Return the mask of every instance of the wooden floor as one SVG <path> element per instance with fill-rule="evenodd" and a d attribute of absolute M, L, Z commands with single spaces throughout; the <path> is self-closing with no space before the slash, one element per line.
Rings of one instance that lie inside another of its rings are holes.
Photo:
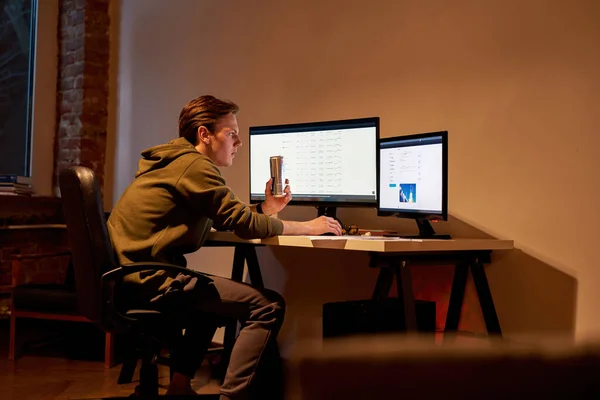
<path fill-rule="evenodd" d="M 0 400 L 19 399 L 89 399 L 128 396 L 133 393 L 137 384 L 139 368 L 136 369 L 133 383 L 121 385 L 116 383 L 120 372 L 120 364 L 110 369 L 105 369 L 102 360 L 92 361 L 69 359 L 58 351 L 34 349 L 26 352 L 14 362 L 7 359 L 8 349 L 8 326 L 6 321 L 0 321 Z M 192 382 L 193 388 L 199 393 L 219 393 L 220 382 L 210 378 L 210 370 L 208 365 L 203 365 Z M 169 371 L 167 367 L 159 366 L 160 386 L 159 393 L 164 394 L 169 381 Z"/>
<path fill-rule="evenodd" d="M 132 383 L 123 385 L 116 384 L 120 371 L 120 364 L 110 369 L 105 369 L 102 359 L 90 361 L 73 359 L 60 352 L 61 345 L 48 345 L 30 348 L 14 362 L 8 360 L 8 322 L 0 319 L 0 400 L 19 399 L 91 399 L 114 397 L 126 397 L 133 393 L 137 384 L 139 367 Z M 218 394 L 221 382 L 210 378 L 210 369 L 206 361 L 192 382 L 193 389 L 199 393 Z M 53 326 L 46 322 L 32 321 L 28 324 L 16 324 L 22 340 L 29 339 L 42 331 L 45 338 L 54 329 L 65 328 L 61 325 Z M 169 371 L 167 367 L 159 366 L 160 386 L 159 393 L 164 394 L 169 381 Z M 480 340 L 472 337 L 466 337 L 459 340 Z M 436 335 L 436 341 L 441 343 L 442 335 Z M 104 342 L 101 334 L 98 339 L 100 343 Z M 103 354 L 102 348 L 98 353 Z"/>
<path fill-rule="evenodd" d="M 121 366 L 106 370 L 102 362 L 70 360 L 50 357 L 25 355 L 14 362 L 10 362 L 4 356 L 0 361 L 0 399 L 83 399 L 125 396 L 132 394 L 137 383 L 137 375 L 132 383 L 118 386 L 117 381 Z M 193 381 L 193 388 L 199 393 L 218 393 L 220 385 L 218 381 L 210 380 L 207 375 L 208 368 L 202 368 Z M 168 384 L 168 369 L 161 367 L 159 374 L 161 386 Z M 160 393 L 164 394 L 165 388 L 160 388 Z"/>

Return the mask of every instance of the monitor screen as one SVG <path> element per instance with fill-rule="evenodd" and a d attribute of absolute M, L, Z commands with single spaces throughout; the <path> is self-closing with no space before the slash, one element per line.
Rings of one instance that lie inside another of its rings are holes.
<path fill-rule="evenodd" d="M 440 219 L 447 220 L 447 131 L 436 132 L 386 138 L 379 141 L 378 168 L 378 215 L 382 216 L 389 215 L 421 219 Z"/>
<path fill-rule="evenodd" d="M 379 137 L 379 117 L 333 121 L 263 126 L 257 126 L 249 128 L 250 178 L 250 202 L 255 203 L 264 200 L 265 186 L 270 177 L 270 169 L 269 160 L 271 156 L 283 156 L 283 177 L 289 179 L 293 197 L 291 204 L 325 206 L 376 206 L 376 148 Z"/>

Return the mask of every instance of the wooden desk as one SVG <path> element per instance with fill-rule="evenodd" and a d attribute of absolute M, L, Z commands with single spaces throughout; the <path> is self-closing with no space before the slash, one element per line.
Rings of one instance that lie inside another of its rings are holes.
<path fill-rule="evenodd" d="M 323 236 L 281 236 L 264 239 L 245 240 L 236 236 L 231 232 L 212 232 L 208 239 L 206 246 L 234 246 L 235 250 L 231 278 L 242 282 L 244 262 L 248 264 L 248 272 L 252 284 L 257 287 L 264 287 L 255 247 L 260 246 L 272 246 L 327 249 L 341 251 L 361 251 L 370 253 L 369 267 L 381 269 L 371 298 L 378 300 L 387 298 L 395 276 L 397 285 L 398 296 L 402 301 L 406 326 L 408 331 L 416 330 L 415 300 L 413 293 L 410 266 L 435 265 L 454 265 L 455 269 L 444 332 L 455 332 L 458 328 L 468 274 L 471 271 L 488 334 L 501 336 L 502 333 L 483 265 L 491 262 L 491 252 L 497 250 L 513 250 L 513 240 L 477 239 L 432 240 L 418 240 L 382 238 L 375 239 L 347 238 Z M 235 340 L 235 330 L 227 328 L 225 334 L 225 348 Z"/>
<path fill-rule="evenodd" d="M 511 250 L 513 246 L 513 240 L 481 239 L 428 240 L 412 239 L 401 239 L 370 237 L 369 239 L 353 236 L 338 237 L 332 236 L 278 236 L 266 239 L 241 239 L 231 232 L 211 232 L 208 239 L 209 245 L 214 245 L 218 243 L 226 243 L 232 245 L 243 244 L 319 248 L 363 251 L 384 253 L 399 252 L 415 252 L 472 251 Z"/>

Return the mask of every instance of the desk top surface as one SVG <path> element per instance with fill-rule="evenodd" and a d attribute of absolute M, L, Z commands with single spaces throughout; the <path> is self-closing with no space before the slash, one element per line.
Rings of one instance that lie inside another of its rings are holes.
<path fill-rule="evenodd" d="M 343 237 L 329 236 L 280 236 L 264 239 L 255 239 L 249 240 L 241 239 L 231 232 L 212 232 L 207 240 L 222 243 L 247 243 L 274 246 L 302 247 L 345 250 L 380 252 L 422 252 L 455 251 L 508 250 L 515 248 L 512 240 L 486 239 L 461 239 L 443 240 L 421 239 L 402 239 L 379 237 L 371 237 L 367 238 L 347 236 Z"/>

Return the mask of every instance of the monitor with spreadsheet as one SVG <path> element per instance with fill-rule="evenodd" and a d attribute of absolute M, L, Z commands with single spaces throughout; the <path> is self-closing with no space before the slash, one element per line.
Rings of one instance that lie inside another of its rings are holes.
<path fill-rule="evenodd" d="M 291 204 L 317 206 L 320 214 L 335 216 L 335 207 L 343 206 L 362 207 L 376 207 L 376 148 L 379 137 L 379 117 L 357 119 L 262 126 L 254 126 L 249 129 L 250 175 L 250 203 L 256 203 L 264 200 L 265 183 L 270 179 L 269 157 L 277 155 L 283 157 L 283 177 L 289 179 L 293 197 Z"/>

